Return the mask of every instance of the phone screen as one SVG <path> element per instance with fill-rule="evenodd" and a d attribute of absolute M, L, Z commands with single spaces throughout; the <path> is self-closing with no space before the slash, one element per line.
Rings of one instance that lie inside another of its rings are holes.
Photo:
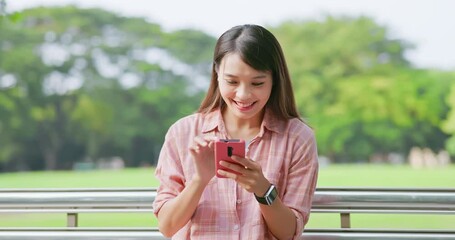
<path fill-rule="evenodd" d="M 216 170 L 221 169 L 229 172 L 238 173 L 225 168 L 218 163 L 222 160 L 236 164 L 239 164 L 230 158 L 232 157 L 230 156 L 234 155 L 242 157 L 245 157 L 245 144 L 244 140 L 238 139 L 221 139 L 215 142 L 215 152 Z M 223 178 L 225 176 L 221 176 L 216 173 L 217 177 Z"/>

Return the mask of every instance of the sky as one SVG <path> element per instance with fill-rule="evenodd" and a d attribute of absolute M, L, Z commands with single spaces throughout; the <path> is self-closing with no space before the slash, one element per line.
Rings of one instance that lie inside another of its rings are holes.
<path fill-rule="evenodd" d="M 227 1 L 205 0 L 82 0 L 6 0 L 8 12 L 17 11 L 35 6 L 74 5 L 81 7 L 97 7 L 126 16 L 144 17 L 150 21 L 160 24 L 164 29 L 170 31 L 185 28 L 192 28 L 201 30 L 216 37 L 231 27 L 239 24 L 252 23 L 267 26 L 275 26 L 286 20 L 309 20 L 318 19 L 325 15 L 369 16 L 381 25 L 386 26 L 390 31 L 390 37 L 402 39 L 412 43 L 417 47 L 408 52 L 406 56 L 416 67 L 429 68 L 435 68 L 443 70 L 455 70 L 455 0 L 449 0 L 324 0 L 231 0 Z"/>

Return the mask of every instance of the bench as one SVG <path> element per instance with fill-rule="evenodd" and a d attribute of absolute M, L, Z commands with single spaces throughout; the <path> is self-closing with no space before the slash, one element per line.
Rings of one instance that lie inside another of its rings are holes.
<path fill-rule="evenodd" d="M 150 227 L 78 227 L 79 213 L 112 213 L 119 212 L 128 213 L 141 212 L 152 213 L 152 203 L 156 195 L 156 189 L 151 188 L 133 189 L 127 189 L 16 189 L 0 190 L 0 214 L 23 213 L 61 213 L 66 215 L 66 227 L 53 228 L 7 227 L 0 227 L 0 239 L 32 239 L 36 240 L 47 239 L 129 239 L 133 240 L 150 239 L 165 239 L 156 228 Z M 306 229 L 302 235 L 305 239 L 314 240 L 399 239 L 455 239 L 455 226 L 451 229 L 389 229 L 353 228 L 351 222 L 351 214 L 373 213 L 414 214 L 450 214 L 455 215 L 455 189 L 403 189 L 381 188 L 317 188 L 313 202 L 312 213 L 334 213 L 340 215 L 340 223 L 338 228 Z"/>

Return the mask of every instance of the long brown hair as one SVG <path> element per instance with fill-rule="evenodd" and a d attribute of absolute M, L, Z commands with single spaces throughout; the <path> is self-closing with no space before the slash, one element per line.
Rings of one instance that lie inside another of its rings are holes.
<path fill-rule="evenodd" d="M 208 113 L 214 110 L 226 106 L 222 98 L 218 86 L 218 69 L 222 60 L 226 54 L 233 53 L 237 53 L 246 64 L 259 71 L 271 71 L 273 79 L 273 84 L 271 94 L 266 106 L 270 108 L 276 116 L 282 119 L 300 118 L 296 106 L 289 73 L 282 49 L 279 43 L 272 33 L 263 27 L 256 25 L 242 25 L 231 28 L 221 35 L 217 42 L 215 47 L 210 86 L 206 95 L 200 106 L 198 112 L 203 113 Z"/>

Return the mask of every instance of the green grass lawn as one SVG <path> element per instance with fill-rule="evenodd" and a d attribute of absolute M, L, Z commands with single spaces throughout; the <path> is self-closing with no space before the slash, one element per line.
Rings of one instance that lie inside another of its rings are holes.
<path fill-rule="evenodd" d="M 138 169 L 85 171 L 64 171 L 42 172 L 5 173 L 0 174 L 0 188 L 97 188 L 112 187 L 116 188 L 133 187 L 153 187 L 158 186 L 158 182 L 154 176 L 154 169 L 150 168 L 138 168 Z"/>
<path fill-rule="evenodd" d="M 448 168 L 426 169 L 416 170 L 406 166 L 374 165 L 333 165 L 319 169 L 318 187 L 392 187 L 443 188 L 455 188 L 455 165 Z M 154 177 L 154 168 L 143 168 L 141 169 L 127 169 L 119 171 L 85 171 L 75 172 L 71 171 L 45 172 L 5 173 L 0 174 L 0 188 L 102 188 L 154 187 L 158 186 L 158 182 Z M 372 214 L 352 214 L 351 219 L 353 228 L 399 228 L 452 229 L 455 224 L 455 219 L 454 215 Z M 118 213 L 106 214 L 80 214 L 79 223 L 81 227 L 142 227 L 157 226 L 156 219 L 153 214 L 127 213 Z M 67 217 L 63 214 L 0 214 L 0 227 L 65 227 Z M 339 227 L 340 223 L 338 214 L 312 214 L 307 227 L 316 228 L 332 228 Z"/>

